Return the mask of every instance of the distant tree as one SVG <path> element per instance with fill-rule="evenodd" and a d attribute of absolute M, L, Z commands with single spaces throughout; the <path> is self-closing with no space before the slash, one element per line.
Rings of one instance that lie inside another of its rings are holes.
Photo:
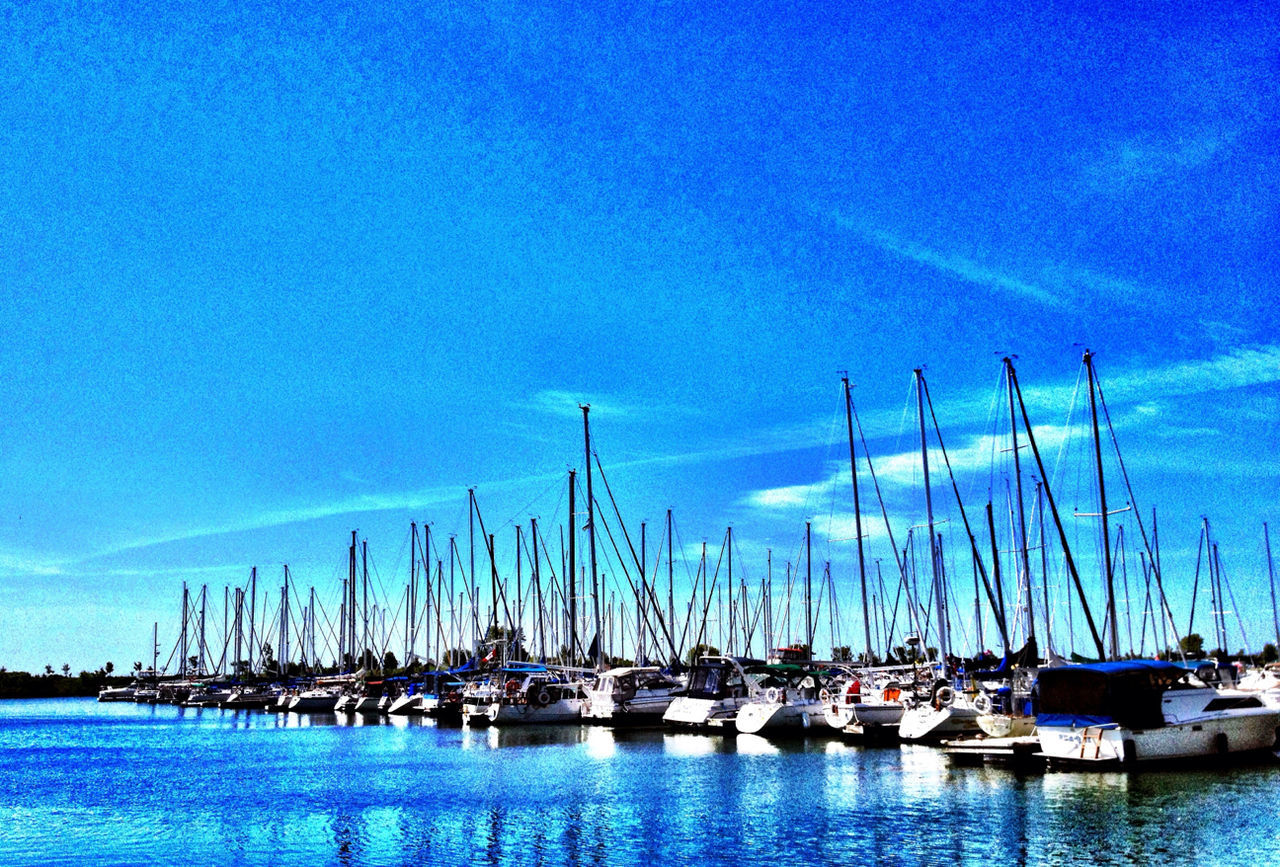
<path fill-rule="evenodd" d="M 45 676 L 52 676 L 54 673 L 54 667 L 50 664 L 46 664 L 44 668 L 45 670 L 44 672 Z"/>
<path fill-rule="evenodd" d="M 133 664 L 133 671 L 136 673 L 141 673 L 143 669 L 143 663 L 140 661 L 135 661 Z"/>
<path fill-rule="evenodd" d="M 65 663 L 60 667 L 64 677 L 70 676 L 69 675 L 71 668 L 69 663 Z"/>
<path fill-rule="evenodd" d="M 391 650 L 387 650 L 383 656 L 382 665 L 383 670 L 388 671 L 392 671 L 400 667 L 396 656 Z"/>
<path fill-rule="evenodd" d="M 1203 637 L 1196 633 L 1190 633 L 1181 639 L 1179 643 L 1181 649 L 1186 656 L 1194 658 L 1200 658 L 1203 654 Z"/>
<path fill-rule="evenodd" d="M 851 662 L 853 658 L 850 646 L 840 646 L 832 648 L 832 661 L 841 662 Z"/>
<path fill-rule="evenodd" d="M 1280 660 L 1280 654 L 1277 650 L 1277 646 L 1273 643 L 1266 643 L 1262 650 L 1262 661 L 1264 664 Z"/>
<path fill-rule="evenodd" d="M 444 651 L 442 663 L 446 668 L 454 668 L 462 665 L 470 658 L 470 654 L 464 648 L 454 648 Z"/>
<path fill-rule="evenodd" d="M 686 656 L 686 660 L 689 665 L 695 664 L 701 656 L 708 655 L 714 656 L 720 654 L 720 650 L 717 648 L 708 644 L 704 644 L 700 643 L 689 650 Z"/>
<path fill-rule="evenodd" d="M 104 671 L 107 675 L 111 675 L 114 670 L 114 666 L 112 661 L 107 661 L 104 667 Z"/>

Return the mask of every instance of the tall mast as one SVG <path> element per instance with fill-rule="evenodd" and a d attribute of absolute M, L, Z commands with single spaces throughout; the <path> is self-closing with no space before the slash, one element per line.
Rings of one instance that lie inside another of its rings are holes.
<path fill-rule="evenodd" d="M 349 573 L 347 606 L 348 652 L 347 671 L 356 670 L 358 657 L 356 648 L 357 638 L 355 623 L 356 609 L 356 554 L 358 545 L 357 530 L 353 530 L 351 545 L 349 549 Z"/>
<path fill-rule="evenodd" d="M 578 660 L 578 627 L 577 604 L 578 588 L 576 558 L 577 519 L 575 502 L 576 494 L 576 471 L 571 469 L 569 473 L 569 504 L 568 508 L 570 529 L 568 541 L 568 566 L 565 582 L 569 597 L 570 642 L 569 647 L 569 664 L 576 664 Z"/>
<path fill-rule="evenodd" d="M 946 614 L 946 606 L 938 562 L 937 542 L 934 529 L 935 524 L 933 512 L 923 408 L 923 393 L 924 379 L 921 367 L 915 371 L 917 386 L 917 395 L 923 474 L 927 513 L 928 529 L 930 540 L 930 560 L 932 569 L 933 591 L 938 622 L 939 650 L 945 672 L 950 653 Z"/>
<path fill-rule="evenodd" d="M 1003 360 L 1006 370 L 1006 378 L 1010 418 L 1013 456 L 1015 471 L 1020 552 L 1022 563 L 1023 588 L 1027 603 L 1028 641 L 1035 641 L 1035 628 L 1034 609 L 1029 558 L 1025 510 L 1017 428 L 1018 426 L 1014 398 L 1013 378 L 1008 374 L 1012 367 L 1012 359 L 1006 356 Z"/>
<path fill-rule="evenodd" d="M 732 529 L 730 525 L 727 529 L 727 554 L 728 576 L 727 580 L 729 591 L 730 602 L 728 610 L 728 629 L 729 633 L 727 645 L 729 655 L 734 655 L 735 647 L 735 606 L 733 602 L 734 588 L 732 569 L 733 563 Z"/>
<path fill-rule="evenodd" d="M 416 570 L 418 554 L 416 522 L 411 521 L 410 560 L 410 579 L 406 595 L 406 613 L 404 643 L 404 655 L 401 663 L 407 667 L 411 664 L 414 647 L 413 637 L 416 626 L 416 601 L 415 597 L 416 583 Z"/>
<path fill-rule="evenodd" d="M 367 658 L 371 651 L 369 620 L 367 538 L 361 544 L 362 556 L 362 591 L 363 601 L 362 624 L 362 644 L 360 651 L 362 667 L 367 659 L 371 668 L 375 661 Z M 377 664 L 381 669 L 381 660 L 377 660 Z"/>
<path fill-rule="evenodd" d="M 1038 509 L 1039 543 L 1041 554 L 1043 601 L 1045 617 L 1044 627 L 1046 651 L 1052 647 L 1052 620 L 1050 611 L 1047 558 L 1047 551 L 1045 537 L 1044 499 L 1042 487 L 1043 483 L 1037 480 L 1036 503 Z M 1047 652 L 1044 658 L 1048 659 Z"/>
<path fill-rule="evenodd" d="M 641 588 L 637 599 L 636 612 L 636 651 L 635 656 L 636 664 L 639 666 L 644 646 L 643 632 L 649 600 L 649 587 L 647 577 L 647 521 L 641 521 L 641 559 L 640 570 Z"/>
<path fill-rule="evenodd" d="M 1267 558 L 1269 581 L 1273 611 L 1273 624 L 1277 638 L 1277 646 L 1280 647 L 1280 610 L 1277 609 L 1277 600 L 1274 573 L 1269 538 L 1269 532 L 1267 524 L 1264 521 L 1264 540 Z"/>
<path fill-rule="evenodd" d="M 282 677 L 287 671 L 288 643 L 288 569 L 286 564 L 284 571 L 284 580 L 281 592 L 281 615 L 279 649 L 277 667 Z"/>
<path fill-rule="evenodd" d="M 251 674 L 254 670 L 253 664 L 256 640 L 255 622 L 256 610 L 256 566 L 251 568 L 250 591 L 249 632 L 248 659 L 248 670 Z"/>
<path fill-rule="evenodd" d="M 1095 373 L 1093 368 L 1091 351 L 1086 350 L 1083 360 L 1088 372 L 1090 395 L 1090 403 L 1095 449 L 1096 464 L 1099 492 L 1104 560 L 1104 570 L 1109 628 L 1109 658 L 1119 659 L 1119 647 L 1117 610 L 1109 533 L 1108 511 L 1107 507 L 1096 400 Z"/>
<path fill-rule="evenodd" d="M 206 656 L 206 624 L 207 602 L 207 584 L 203 584 L 201 594 L 201 603 L 199 627 L 199 655 L 198 674 L 202 675 L 207 671 Z"/>
<path fill-rule="evenodd" d="M 857 541 L 858 562 L 864 625 L 864 632 L 867 658 L 867 664 L 871 663 L 873 652 L 870 627 L 870 621 L 860 508 L 860 499 L 856 463 L 855 444 L 852 415 L 851 386 L 847 375 L 843 375 L 842 380 L 844 386 L 850 457 L 855 516 L 855 533 Z"/>
<path fill-rule="evenodd" d="M 188 589 L 185 580 L 183 583 L 182 606 L 182 617 L 180 637 L 180 655 L 179 674 L 185 677 L 187 673 L 188 625 Z"/>
<path fill-rule="evenodd" d="M 805 541 L 806 547 L 806 574 L 805 595 L 806 617 L 806 646 L 809 654 L 808 658 L 812 658 L 813 641 L 814 635 L 812 612 L 811 561 L 811 521 L 806 521 Z"/>
<path fill-rule="evenodd" d="M 668 567 L 668 619 L 671 625 L 672 648 L 673 658 L 673 664 L 678 664 L 678 651 L 674 644 L 674 638 L 676 631 L 676 625 L 674 613 L 673 546 L 673 534 L 672 511 L 669 507 L 667 511 Z"/>
<path fill-rule="evenodd" d="M 523 633 L 523 592 L 521 555 L 523 551 L 523 540 L 522 527 L 517 523 L 516 530 L 516 569 L 517 597 L 515 607 L 515 625 L 509 637 L 513 642 L 518 636 L 523 649 L 524 638 Z"/>
<path fill-rule="evenodd" d="M 543 613 L 543 604 L 540 575 L 540 564 L 538 550 L 537 518 L 531 518 L 531 536 L 533 567 L 533 576 L 536 604 L 536 616 L 540 661 L 546 661 L 546 652 Z"/>
<path fill-rule="evenodd" d="M 594 618 L 597 644 L 596 663 L 597 670 L 604 670 L 603 661 L 604 655 L 601 651 L 601 606 L 599 582 L 599 576 L 597 572 L 594 518 L 594 501 L 592 485 L 590 438 L 588 417 L 590 405 L 579 405 L 583 412 L 584 430 L 584 447 L 587 472 L 588 528 Z"/>

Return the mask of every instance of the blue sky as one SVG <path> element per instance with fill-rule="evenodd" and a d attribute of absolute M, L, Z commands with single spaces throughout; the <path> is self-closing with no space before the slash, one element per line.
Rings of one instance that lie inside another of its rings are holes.
<path fill-rule="evenodd" d="M 849 370 L 874 460 L 884 461 L 896 536 L 924 520 L 910 399 L 913 368 L 924 365 L 948 447 L 966 456 L 961 488 L 971 514 L 1005 497 L 1000 400 L 1001 356 L 1014 352 L 1035 422 L 1054 446 L 1060 500 L 1089 503 L 1077 381 L 1084 346 L 1093 348 L 1141 510 L 1159 509 L 1163 564 L 1180 627 L 1187 617 L 1201 516 L 1208 516 L 1251 644 L 1274 638 L 1261 533 L 1280 495 L 1277 206 L 1279 26 L 1264 4 L 1152 8 L 1119 4 L 1011 11 L 999 4 L 921 4 L 908 12 L 846 4 L 505 4 L 275 4 L 103 4 L 66 9 L 14 3 L 0 17 L 0 338 L 0 663 L 15 668 L 123 666 L 144 656 L 153 620 L 173 640 L 182 584 L 241 585 L 254 564 L 275 583 L 285 562 L 298 582 L 336 598 L 351 529 L 360 529 L 390 589 L 406 581 L 409 521 L 465 535 L 469 486 L 507 549 L 517 523 L 564 521 L 564 473 L 583 464 L 579 402 L 590 402 L 597 448 L 629 524 L 675 514 L 685 544 L 716 546 L 731 523 L 749 581 L 763 578 L 766 548 L 795 564 L 808 518 L 849 606 L 853 602 L 840 370 Z M 881 531 L 871 527 L 873 556 L 892 561 Z"/>

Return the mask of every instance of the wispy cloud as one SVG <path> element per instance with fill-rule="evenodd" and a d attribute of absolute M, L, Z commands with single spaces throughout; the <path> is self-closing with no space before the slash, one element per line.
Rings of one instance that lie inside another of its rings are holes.
<path fill-rule="evenodd" d="M 590 405 L 590 418 L 621 419 L 631 419 L 656 415 L 660 411 L 665 418 L 674 415 L 687 416 L 698 414 L 698 409 L 671 404 L 663 400 L 641 403 L 612 395 L 595 393 L 589 391 L 575 392 L 563 389 L 545 389 L 534 394 L 514 407 L 522 411 L 562 418 L 582 418 L 582 405 Z"/>
<path fill-rule="evenodd" d="M 119 555 L 171 544 L 280 527 L 337 517 L 387 511 L 408 512 L 456 503 L 461 495 L 458 486 L 413 491 L 370 494 L 287 509 L 267 510 L 246 514 L 224 522 L 191 527 L 172 532 L 131 538 L 90 551 L 56 556 L 12 549 L 0 552 L 0 576 L 39 575 L 52 576 L 74 574 L 86 564 Z M 502 480 L 485 484 L 486 490 L 495 491 L 511 489 L 520 490 L 537 483 L 545 483 L 557 477 L 540 475 Z M 146 575 L 156 571 L 148 569 Z"/>
<path fill-rule="evenodd" d="M 997 289 L 1034 300 L 1045 305 L 1062 306 L 1063 300 L 1058 291 L 1053 288 L 1026 280 L 982 262 L 933 249 L 923 245 L 896 237 L 882 230 L 859 228 L 859 232 L 865 240 L 882 250 L 941 272 L 949 274 L 970 283 Z"/>
<path fill-rule="evenodd" d="M 1049 307 L 1064 308 L 1079 303 L 1080 296 L 1105 296 L 1112 304 L 1118 299 L 1132 301 L 1151 298 L 1151 293 L 1128 280 L 1083 265 L 1046 261 L 1028 267 L 1019 267 L 951 252 L 901 237 L 883 229 L 868 226 L 836 215 L 835 221 L 878 249 L 969 283 L 1029 299 Z"/>
<path fill-rule="evenodd" d="M 1191 170 L 1207 164 L 1232 143 L 1240 135 L 1238 130 L 1223 131 L 1203 130 L 1186 134 L 1174 139 L 1163 139 L 1153 136 L 1128 137 L 1107 143 L 1099 155 L 1087 161 L 1084 171 L 1085 178 L 1095 190 L 1108 191 L 1127 188 Z"/>

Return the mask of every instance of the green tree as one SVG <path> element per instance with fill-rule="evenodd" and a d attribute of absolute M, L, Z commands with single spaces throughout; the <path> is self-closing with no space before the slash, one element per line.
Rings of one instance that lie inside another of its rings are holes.
<path fill-rule="evenodd" d="M 1179 643 L 1181 649 L 1186 656 L 1194 658 L 1199 658 L 1203 656 L 1203 637 L 1196 633 L 1191 633 L 1181 638 Z"/>
<path fill-rule="evenodd" d="M 113 673 L 114 669 L 113 661 L 107 661 L 104 667 L 104 672 L 109 676 Z"/>
<path fill-rule="evenodd" d="M 384 671 L 392 671 L 400 667 L 396 656 L 391 650 L 387 650 L 383 656 L 382 667 Z"/>
<path fill-rule="evenodd" d="M 1262 661 L 1264 664 L 1274 662 L 1280 659 L 1280 654 L 1277 650 L 1277 646 L 1273 643 L 1266 643 L 1262 650 Z"/>
<path fill-rule="evenodd" d="M 701 656 L 712 656 L 720 654 L 720 650 L 717 648 L 708 644 L 704 644 L 700 643 L 689 650 L 686 656 L 686 660 L 689 665 L 695 664 Z"/>

